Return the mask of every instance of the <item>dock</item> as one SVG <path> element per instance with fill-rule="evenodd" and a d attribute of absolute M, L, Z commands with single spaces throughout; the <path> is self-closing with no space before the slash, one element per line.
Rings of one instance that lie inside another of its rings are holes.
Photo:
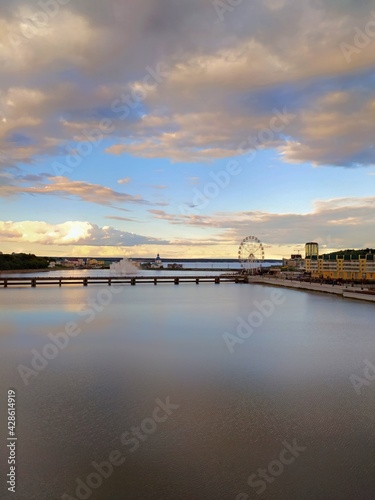
<path fill-rule="evenodd" d="M 96 276 L 62 277 L 0 277 L 0 288 L 17 287 L 30 287 L 35 288 L 41 286 L 59 286 L 74 285 L 78 286 L 101 285 L 128 285 L 133 286 L 141 284 L 153 284 L 155 285 L 171 283 L 177 285 L 187 283 L 193 283 L 197 285 L 204 283 L 213 283 L 217 284 L 224 283 L 248 283 L 248 277 L 243 275 L 202 276 L 181 276 L 108 276 L 100 277 Z"/>

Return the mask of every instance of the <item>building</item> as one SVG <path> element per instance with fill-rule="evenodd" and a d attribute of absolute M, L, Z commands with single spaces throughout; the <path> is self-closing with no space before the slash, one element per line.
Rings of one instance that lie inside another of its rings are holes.
<path fill-rule="evenodd" d="M 305 259 L 306 265 L 306 272 L 311 273 L 312 278 L 331 279 L 354 280 L 375 280 L 375 254 L 367 253 L 367 254 L 360 256 L 356 254 L 340 255 L 323 255 L 321 256 L 313 255 Z"/>
<path fill-rule="evenodd" d="M 98 260 L 94 258 L 87 260 L 87 267 L 99 268 L 103 266 L 104 266 L 104 261 Z"/>
<path fill-rule="evenodd" d="M 150 267 L 153 269 L 161 269 L 163 268 L 163 264 L 159 254 L 157 254 L 157 256 L 155 260 L 151 265 Z"/>
<path fill-rule="evenodd" d="M 299 254 L 292 254 L 290 258 L 289 259 L 283 258 L 283 262 L 282 266 L 285 267 L 291 267 L 300 270 L 304 270 L 305 268 L 305 262 L 301 255 Z"/>
<path fill-rule="evenodd" d="M 305 259 L 305 265 L 306 273 L 310 273 L 312 277 L 317 277 L 318 275 L 318 258 L 317 254 L 312 256 L 307 256 Z"/>
<path fill-rule="evenodd" d="M 318 243 L 314 242 L 309 242 L 305 244 L 305 258 L 306 258 L 319 255 L 319 247 Z"/>
<path fill-rule="evenodd" d="M 173 263 L 171 263 L 167 265 L 168 270 L 169 269 L 173 269 L 175 270 L 179 269 L 183 269 L 183 265 L 181 264 Z"/>

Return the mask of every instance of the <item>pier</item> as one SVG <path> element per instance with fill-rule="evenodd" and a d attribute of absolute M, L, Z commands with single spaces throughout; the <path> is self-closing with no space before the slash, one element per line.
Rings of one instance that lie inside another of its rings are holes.
<path fill-rule="evenodd" d="M 41 286 L 59 286 L 74 285 L 78 286 L 101 285 L 128 285 L 133 286 L 141 284 L 152 284 L 157 285 L 170 283 L 177 285 L 187 283 L 193 283 L 197 285 L 204 283 L 213 283 L 217 284 L 224 283 L 248 283 L 248 276 L 238 275 L 206 276 L 188 276 L 112 276 L 100 277 L 96 276 L 62 277 L 0 277 L 0 287 L 6 288 L 11 287 L 30 287 L 35 288 Z"/>

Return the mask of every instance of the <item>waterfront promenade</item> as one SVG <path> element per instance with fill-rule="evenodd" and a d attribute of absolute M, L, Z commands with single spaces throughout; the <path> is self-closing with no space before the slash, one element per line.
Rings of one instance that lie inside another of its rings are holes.
<path fill-rule="evenodd" d="M 260 284 L 270 286 L 286 287 L 286 288 L 323 293 L 332 294 L 346 298 L 375 302 L 375 292 L 359 285 L 352 286 L 349 284 L 343 284 L 337 285 L 328 284 L 312 283 L 296 280 L 289 280 L 255 276 L 257 277 L 248 277 L 249 283 Z"/>

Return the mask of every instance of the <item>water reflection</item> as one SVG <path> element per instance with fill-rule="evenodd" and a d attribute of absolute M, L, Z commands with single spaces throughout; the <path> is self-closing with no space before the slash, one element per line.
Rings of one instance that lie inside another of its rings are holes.
<path fill-rule="evenodd" d="M 105 461 L 114 448 L 127 454 L 127 461 L 89 498 L 96 499 L 234 499 L 241 491 L 256 499 L 256 491 L 246 483 L 249 475 L 266 466 L 280 453 L 283 441 L 297 439 L 307 450 L 273 483 L 268 485 L 264 499 L 296 498 L 371 499 L 375 490 L 373 451 L 375 439 L 373 416 L 375 408 L 375 382 L 358 397 L 349 381 L 350 373 L 360 373 L 365 358 L 375 360 L 374 306 L 321 295 L 285 290 L 285 302 L 230 354 L 223 340 L 223 333 L 236 333 L 239 317 L 246 318 L 254 308 L 254 301 L 268 300 L 271 288 L 229 284 L 219 285 L 201 285 L 124 287 L 88 324 L 76 308 L 92 307 L 99 291 L 109 287 L 1 290 L 1 388 L 15 387 L 18 393 L 19 473 L 19 490 L 16 498 L 41 500 L 61 497 L 65 492 L 75 497 L 76 477 L 85 479 L 92 470 L 92 461 Z M 16 369 L 19 364 L 30 366 L 32 348 L 41 353 L 50 333 L 62 331 L 67 321 L 77 321 L 82 331 L 25 387 Z M 168 398 L 181 406 L 133 455 L 120 441 L 120 436 L 149 416 L 155 406 L 155 398 Z"/>

